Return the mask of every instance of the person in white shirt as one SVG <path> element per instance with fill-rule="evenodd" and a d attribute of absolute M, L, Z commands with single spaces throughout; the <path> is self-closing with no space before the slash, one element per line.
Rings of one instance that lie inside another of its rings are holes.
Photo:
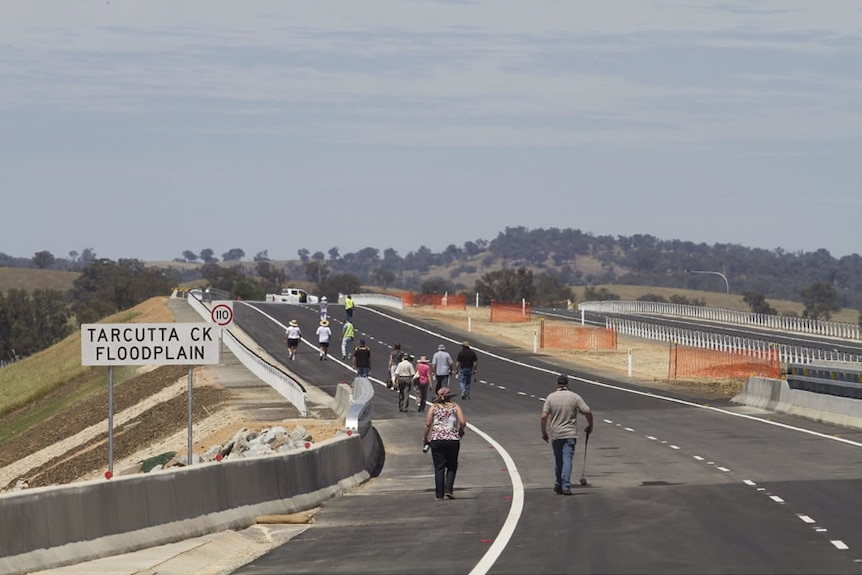
<path fill-rule="evenodd" d="M 321 321 L 328 320 L 328 302 L 326 296 L 322 296 L 319 301 L 320 313 L 320 317 Z"/>
<path fill-rule="evenodd" d="M 302 336 L 303 335 L 296 319 L 290 321 L 285 333 L 285 338 L 287 345 L 290 360 L 295 360 L 298 346 Z"/>
<path fill-rule="evenodd" d="M 409 397 L 412 387 L 413 377 L 415 373 L 415 369 L 412 363 L 413 356 L 404 353 L 403 359 L 396 365 L 395 374 L 399 399 L 399 412 L 405 412 L 409 410 Z"/>
<path fill-rule="evenodd" d="M 328 320 L 321 320 L 316 332 L 318 337 L 320 357 L 321 361 L 328 359 L 328 351 L 331 334 L 331 331 Z"/>

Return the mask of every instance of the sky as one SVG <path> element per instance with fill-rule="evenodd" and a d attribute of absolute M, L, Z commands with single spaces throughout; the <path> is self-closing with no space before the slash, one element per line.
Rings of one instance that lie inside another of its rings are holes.
<path fill-rule="evenodd" d="M 354 252 L 367 247 L 396 250 L 402 256 L 423 246 L 437 252 L 468 241 L 492 240 L 508 227 L 578 229 L 596 235 L 634 235 L 796 252 L 826 249 L 836 258 L 862 252 L 862 4 L 856 0 L 398 0 L 182 0 L 0 0 L 0 252 L 23 258 L 46 249 L 58 257 L 90 247 L 98 257 L 168 261 L 189 251 L 243 249 L 248 259 L 264 250 L 271 259 L 296 259 L 298 250 Z"/>

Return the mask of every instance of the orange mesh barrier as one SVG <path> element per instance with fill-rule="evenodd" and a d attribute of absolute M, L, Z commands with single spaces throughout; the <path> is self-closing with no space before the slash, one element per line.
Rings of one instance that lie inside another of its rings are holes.
<path fill-rule="evenodd" d="M 446 295 L 442 296 L 436 296 L 433 305 L 436 309 L 453 309 L 466 310 L 467 303 L 466 302 L 466 295 Z"/>
<path fill-rule="evenodd" d="M 687 376 L 704 377 L 744 378 L 757 376 L 776 379 L 780 377 L 780 365 L 778 349 L 772 349 L 760 351 L 736 351 L 703 349 L 674 345 L 670 348 L 668 379 L 674 379 Z"/>
<path fill-rule="evenodd" d="M 490 322 L 508 322 L 512 323 L 519 322 L 531 322 L 531 306 L 527 302 L 523 307 L 521 303 L 508 303 L 492 302 L 490 308 Z"/>
<path fill-rule="evenodd" d="M 618 337 L 616 330 L 605 328 L 583 327 L 576 327 L 564 325 L 548 325 L 543 319 L 540 326 L 540 348 L 545 349 L 561 349 L 604 350 L 617 349 Z"/>
<path fill-rule="evenodd" d="M 414 305 L 414 297 L 412 292 L 401 292 L 393 294 L 401 297 L 402 301 L 402 305 L 405 307 L 409 307 Z"/>

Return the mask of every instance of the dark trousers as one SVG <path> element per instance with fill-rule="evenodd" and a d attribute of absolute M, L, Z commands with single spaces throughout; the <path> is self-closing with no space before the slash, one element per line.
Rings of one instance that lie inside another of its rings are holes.
<path fill-rule="evenodd" d="M 403 412 L 408 410 L 409 406 L 409 396 L 412 386 L 412 377 L 398 377 L 397 380 L 399 403 L 399 411 Z"/>
<path fill-rule="evenodd" d="M 418 411 L 424 411 L 426 407 L 427 396 L 430 384 L 430 380 L 425 383 L 415 382 L 414 385 L 418 397 L 417 401 L 418 405 Z"/>
<path fill-rule="evenodd" d="M 435 495 L 437 499 L 443 499 L 444 495 L 453 493 L 455 479 L 458 466 L 458 460 L 460 448 L 460 440 L 434 440 L 430 442 L 430 446 L 434 468 L 435 482 Z"/>
<path fill-rule="evenodd" d="M 442 387 L 448 387 L 449 375 L 436 375 L 436 382 L 434 392 L 436 396 L 437 391 Z"/>

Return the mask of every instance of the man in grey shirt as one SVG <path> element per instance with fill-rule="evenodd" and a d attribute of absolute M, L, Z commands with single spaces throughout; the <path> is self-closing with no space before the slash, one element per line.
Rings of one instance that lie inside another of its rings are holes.
<path fill-rule="evenodd" d="M 557 390 L 548 395 L 544 403 L 541 415 L 541 425 L 542 439 L 546 442 L 550 441 L 555 459 L 555 474 L 554 493 L 571 496 L 571 477 L 572 465 L 577 435 L 577 413 L 583 413 L 588 423 L 584 431 L 588 436 L 593 430 L 593 415 L 589 407 L 581 396 L 568 389 L 568 378 L 564 375 L 559 375 L 557 379 Z"/>
<path fill-rule="evenodd" d="M 435 394 L 443 387 L 448 387 L 448 381 L 453 364 L 452 356 L 447 352 L 444 344 L 439 344 L 436 352 L 432 357 L 431 363 L 432 370 L 436 377 Z"/>

